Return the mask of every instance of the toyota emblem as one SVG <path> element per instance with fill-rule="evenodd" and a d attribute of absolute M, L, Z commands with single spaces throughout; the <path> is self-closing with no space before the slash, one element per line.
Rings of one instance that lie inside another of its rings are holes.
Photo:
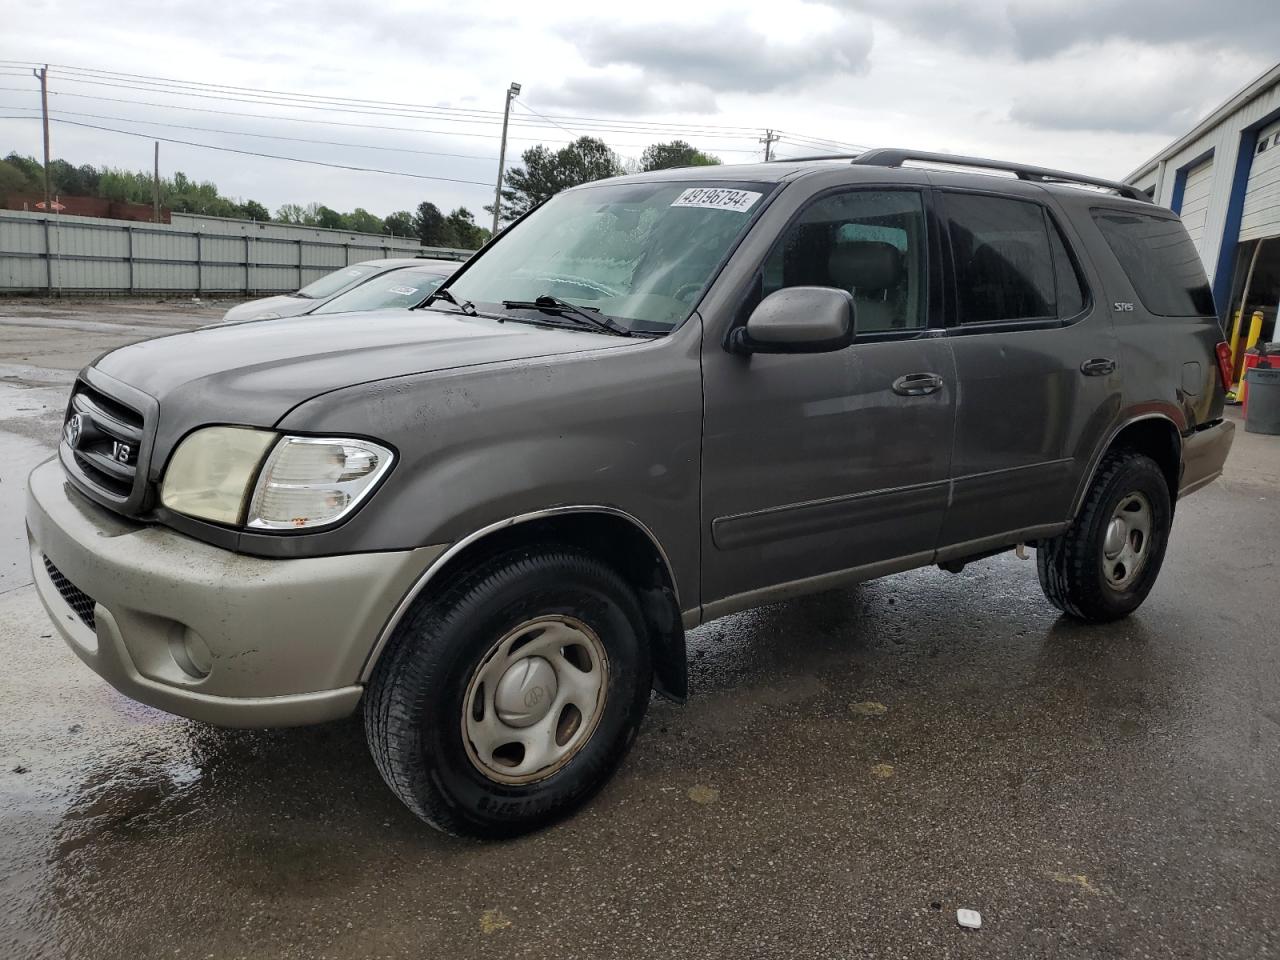
<path fill-rule="evenodd" d="M 84 419 L 82 414 L 76 413 L 69 418 L 64 431 L 66 440 L 69 446 L 74 449 L 78 447 L 84 430 Z"/>

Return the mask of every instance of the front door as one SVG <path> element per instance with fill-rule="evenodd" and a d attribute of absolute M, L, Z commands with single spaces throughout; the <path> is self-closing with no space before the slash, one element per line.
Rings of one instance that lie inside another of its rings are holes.
<path fill-rule="evenodd" d="M 734 323 L 742 323 L 762 297 L 787 286 L 835 286 L 854 295 L 857 335 L 854 345 L 832 353 L 738 356 L 723 350 L 724 327 L 709 323 L 704 339 L 703 564 L 702 596 L 707 616 L 814 587 L 813 578 L 853 571 L 878 573 L 926 562 L 932 557 L 947 501 L 955 399 L 953 361 L 935 304 L 940 275 L 931 249 L 925 195 L 918 190 L 844 189 L 817 196 L 794 218 L 761 266 Z"/>

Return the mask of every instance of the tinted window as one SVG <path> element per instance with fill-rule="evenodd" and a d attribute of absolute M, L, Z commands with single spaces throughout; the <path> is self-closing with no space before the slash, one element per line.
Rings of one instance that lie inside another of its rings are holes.
<path fill-rule="evenodd" d="M 964 194 L 947 194 L 946 201 L 955 264 L 960 324 L 1047 318 L 1056 317 L 1055 268 L 1043 210 L 1038 204 L 1005 198 Z"/>
<path fill-rule="evenodd" d="M 1077 270 L 1069 254 L 1063 238 L 1057 226 L 1051 224 L 1049 232 L 1055 271 L 1058 316 L 1064 319 L 1074 317 L 1084 309 L 1086 298 Z"/>
<path fill-rule="evenodd" d="M 1208 316 L 1216 313 L 1211 292 L 1198 254 L 1180 220 L 1114 210 L 1094 209 L 1092 215 L 1147 310 L 1161 316 Z"/>
<path fill-rule="evenodd" d="M 913 191 L 854 191 L 826 196 L 810 205 L 779 239 L 763 267 L 763 296 L 785 287 L 808 285 L 833 287 L 851 292 L 855 300 L 857 329 L 860 333 L 920 328 L 926 323 L 925 221 L 921 194 Z"/>

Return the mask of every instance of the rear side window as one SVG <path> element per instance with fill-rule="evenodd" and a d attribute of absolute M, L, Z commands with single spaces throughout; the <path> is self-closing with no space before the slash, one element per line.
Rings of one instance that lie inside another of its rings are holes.
<path fill-rule="evenodd" d="M 1216 313 L 1211 292 L 1198 253 L 1180 220 L 1135 213 L 1095 208 L 1091 214 L 1147 310 L 1160 316 L 1210 316 Z"/>
<path fill-rule="evenodd" d="M 1007 198 L 969 194 L 948 194 L 945 201 L 955 262 L 960 324 L 968 324 L 1053 318 L 1057 316 L 1054 261 L 1043 208 L 1038 204 Z"/>

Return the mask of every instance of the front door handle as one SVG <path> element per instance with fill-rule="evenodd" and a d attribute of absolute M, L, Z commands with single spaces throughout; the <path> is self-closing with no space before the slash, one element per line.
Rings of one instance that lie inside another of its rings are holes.
<path fill-rule="evenodd" d="M 1116 368 L 1116 361 L 1106 358 L 1093 358 L 1082 363 L 1080 369 L 1083 374 L 1087 376 L 1105 376 L 1114 372 Z"/>
<path fill-rule="evenodd" d="M 893 382 L 892 389 L 895 393 L 904 396 L 922 396 L 931 394 L 942 388 L 943 380 L 939 375 L 932 373 L 914 373 L 902 376 Z"/>

